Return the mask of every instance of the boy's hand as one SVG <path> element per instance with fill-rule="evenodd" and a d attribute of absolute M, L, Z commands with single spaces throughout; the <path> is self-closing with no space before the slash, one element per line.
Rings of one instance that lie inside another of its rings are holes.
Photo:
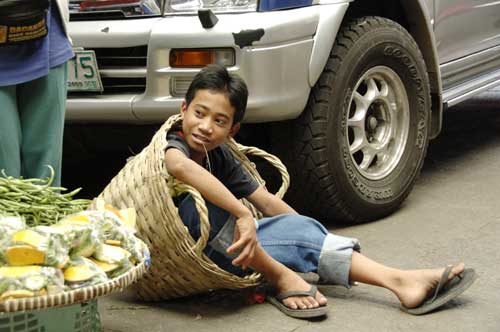
<path fill-rule="evenodd" d="M 248 267 L 253 259 L 256 245 L 257 245 L 256 229 L 254 220 L 251 214 L 249 216 L 245 216 L 240 218 L 236 220 L 235 234 L 233 243 L 227 250 L 228 253 L 234 253 L 241 249 L 241 253 L 232 261 L 232 264 L 236 266 L 241 266 L 244 270 Z"/>

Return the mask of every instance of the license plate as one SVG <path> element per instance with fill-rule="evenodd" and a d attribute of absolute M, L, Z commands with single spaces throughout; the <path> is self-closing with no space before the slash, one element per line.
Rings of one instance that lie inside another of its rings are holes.
<path fill-rule="evenodd" d="M 68 61 L 68 76 L 67 83 L 68 91 L 103 91 L 102 83 L 97 64 L 95 53 L 91 50 L 74 50 L 75 57 Z"/>

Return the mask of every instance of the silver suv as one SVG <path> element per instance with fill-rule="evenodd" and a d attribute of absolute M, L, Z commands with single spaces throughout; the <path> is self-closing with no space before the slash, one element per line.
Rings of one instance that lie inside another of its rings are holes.
<path fill-rule="evenodd" d="M 81 48 L 70 70 L 67 116 L 68 121 L 144 123 L 159 123 L 178 110 L 189 83 L 202 65 L 218 62 L 247 81 L 250 92 L 246 123 L 269 123 L 274 149 L 288 166 L 292 178 L 292 186 L 289 198 L 295 207 L 322 220 L 366 221 L 384 216 L 395 210 L 409 194 L 422 166 L 429 141 L 440 133 L 443 110 L 500 83 L 500 1 L 486 0 L 324 0 L 109 0 L 87 1 L 72 0 L 69 31 L 75 46 Z"/>

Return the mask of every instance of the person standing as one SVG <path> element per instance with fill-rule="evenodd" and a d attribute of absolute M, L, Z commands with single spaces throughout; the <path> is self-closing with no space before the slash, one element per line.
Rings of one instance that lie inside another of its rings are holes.
<path fill-rule="evenodd" d="M 3 4 L 8 6 L 0 9 L 0 168 L 9 176 L 29 178 L 47 178 L 50 174 L 49 164 L 56 171 L 52 186 L 61 186 L 62 147 L 67 87 L 67 61 L 74 56 L 67 30 L 69 19 L 68 0 L 13 0 Z"/>

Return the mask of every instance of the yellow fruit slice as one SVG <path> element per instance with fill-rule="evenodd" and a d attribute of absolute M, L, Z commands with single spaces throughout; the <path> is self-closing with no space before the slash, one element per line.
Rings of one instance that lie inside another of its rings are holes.
<path fill-rule="evenodd" d="M 90 220 L 88 216 L 81 214 L 77 214 L 75 215 L 71 215 L 64 218 L 57 224 L 58 226 L 75 225 L 86 225 L 88 224 Z"/>
<path fill-rule="evenodd" d="M 91 258 L 89 259 L 93 262 L 106 273 L 114 270 L 120 266 L 117 264 L 112 264 L 104 262 Z"/>
<path fill-rule="evenodd" d="M 5 252 L 5 256 L 8 264 L 12 266 L 38 265 L 44 264 L 45 260 L 45 253 L 30 246 L 23 245 L 19 246 L 8 247 Z"/>
<path fill-rule="evenodd" d="M 71 215 L 66 217 L 64 220 L 72 221 L 89 222 L 89 217 L 87 215 L 79 214 L 74 214 L 76 215 Z"/>
<path fill-rule="evenodd" d="M 114 246 L 121 246 L 121 241 L 117 240 L 113 240 L 109 239 L 104 241 L 106 242 L 104 243 Z"/>
<path fill-rule="evenodd" d="M 121 216 L 120 211 L 111 205 L 109 204 L 104 204 L 104 209 L 113 213 L 117 216 L 123 221 L 123 217 Z"/>
<path fill-rule="evenodd" d="M 43 236 L 34 231 L 29 229 L 25 229 L 15 233 L 12 236 L 13 241 L 30 245 L 34 247 L 38 247 L 44 243 L 47 239 Z"/>
<path fill-rule="evenodd" d="M 14 278 L 21 277 L 28 274 L 35 274 L 40 272 L 41 270 L 41 266 L 31 265 L 29 266 L 18 266 L 14 267 L 12 266 L 0 267 L 0 277 L 9 278 Z"/>
<path fill-rule="evenodd" d="M 0 297 L 0 301 L 2 301 L 11 298 L 34 297 L 35 293 L 27 290 L 11 290 L 3 293 Z"/>
<path fill-rule="evenodd" d="M 68 268 L 64 270 L 64 278 L 66 281 L 73 282 L 78 282 L 85 281 L 92 278 L 97 273 L 88 266 L 84 264 L 83 264 L 81 265 L 68 267 Z"/>
<path fill-rule="evenodd" d="M 120 210 L 120 214 L 124 223 L 133 230 L 137 229 L 136 228 L 136 222 L 137 214 L 135 209 L 133 208 L 126 208 L 128 209 L 124 209 Z"/>
<path fill-rule="evenodd" d="M 120 247 L 104 244 L 97 248 L 93 255 L 95 258 L 101 261 L 112 264 L 122 262 L 127 259 L 131 256 L 130 252 Z"/>

